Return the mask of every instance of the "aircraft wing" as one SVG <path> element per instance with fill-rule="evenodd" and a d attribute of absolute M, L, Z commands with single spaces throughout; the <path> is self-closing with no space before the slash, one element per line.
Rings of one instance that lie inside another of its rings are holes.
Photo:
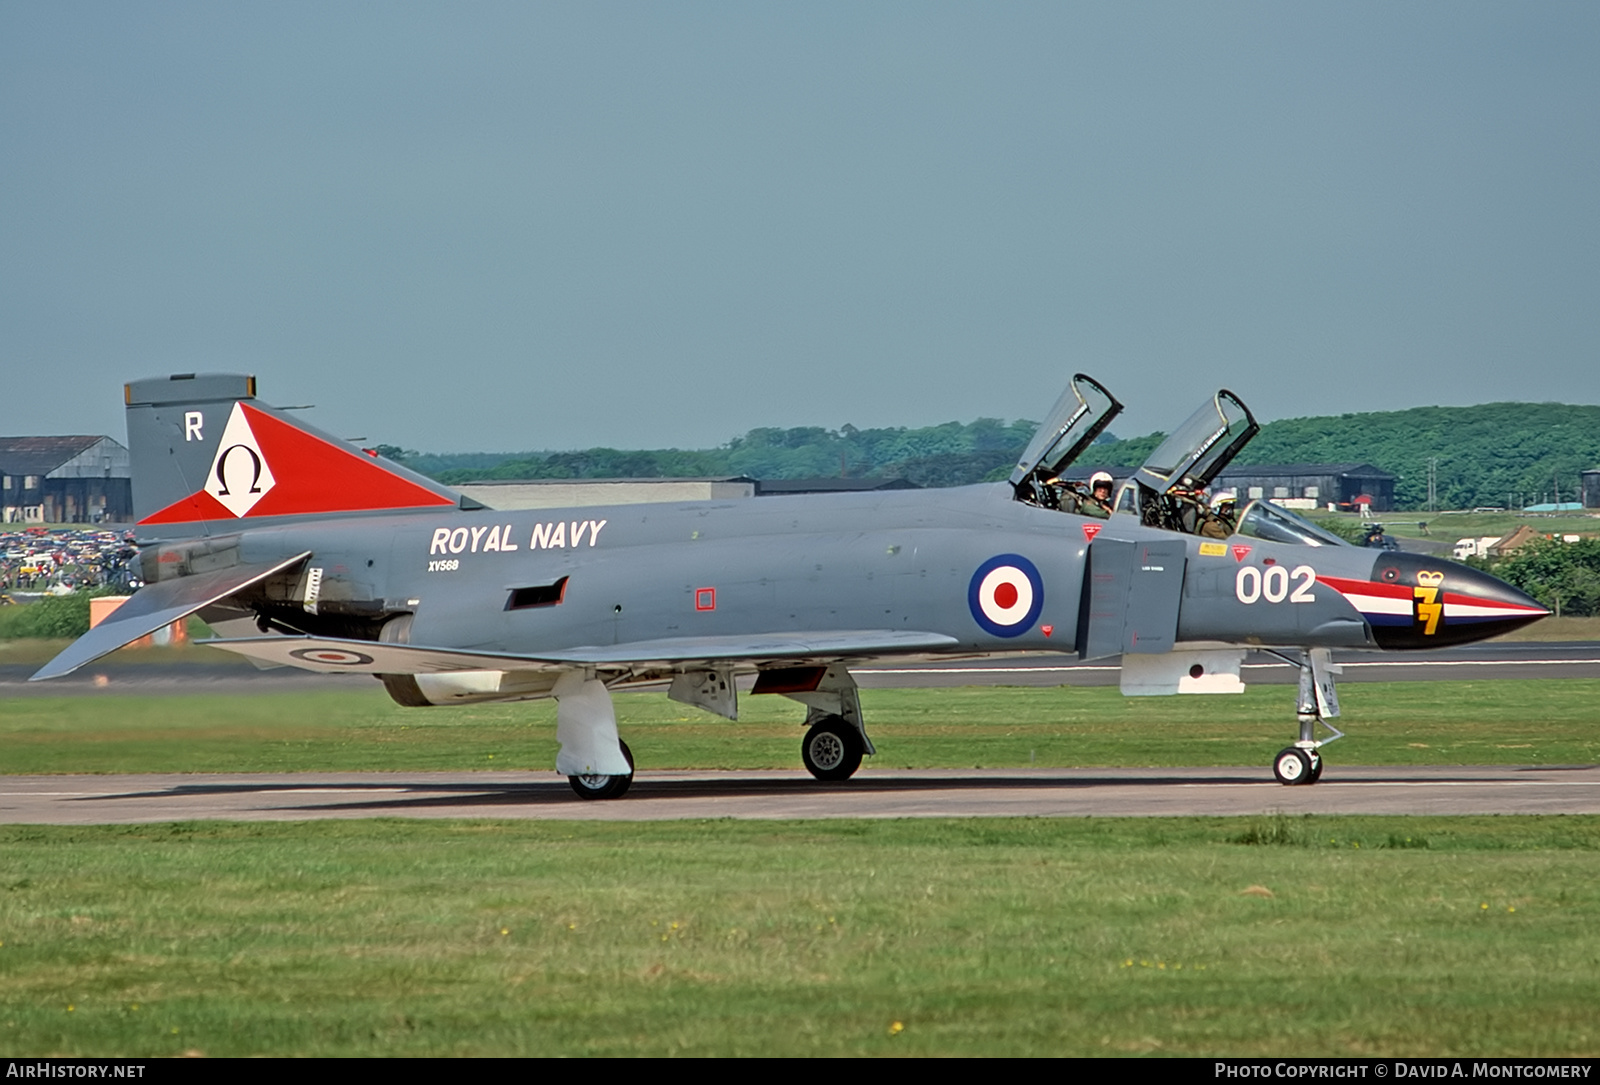
<path fill-rule="evenodd" d="M 277 563 L 232 566 L 227 568 L 149 585 L 139 590 L 104 621 L 75 641 L 31 677 L 30 682 L 63 676 L 94 660 L 268 577 L 303 562 L 312 552 L 307 551 Z"/>
<path fill-rule="evenodd" d="M 555 655 L 572 663 L 597 665 L 749 661 L 756 662 L 824 657 L 839 658 L 921 650 L 939 650 L 957 647 L 960 642 L 954 637 L 937 633 L 897 630 L 849 630 L 670 638 L 571 649 Z"/>
<path fill-rule="evenodd" d="M 959 646 L 956 638 L 941 634 L 898 630 L 854 630 L 844 631 L 671 638 L 568 649 L 536 655 L 507 654 L 321 637 L 271 637 L 209 640 L 202 643 L 268 663 L 293 666 L 322 673 L 425 674 L 493 670 L 560 670 L 578 666 L 616 667 L 649 665 L 678 666 L 695 663 L 788 661 L 875 655 L 879 653 L 946 649 Z"/>

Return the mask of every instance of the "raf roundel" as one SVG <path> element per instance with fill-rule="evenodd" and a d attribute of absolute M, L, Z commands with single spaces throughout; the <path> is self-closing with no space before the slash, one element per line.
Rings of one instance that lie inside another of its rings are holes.
<path fill-rule="evenodd" d="M 1036 566 L 1026 558 L 1015 554 L 1002 554 L 985 561 L 974 573 L 969 588 L 969 606 L 974 619 L 987 633 L 1002 637 L 1015 637 L 1029 631 L 1042 611 L 1044 596 L 1042 580 Z"/>
<path fill-rule="evenodd" d="M 364 653 L 335 649 L 309 648 L 293 650 L 289 653 L 291 656 L 313 664 L 357 666 L 363 666 L 373 663 L 373 657 Z"/>

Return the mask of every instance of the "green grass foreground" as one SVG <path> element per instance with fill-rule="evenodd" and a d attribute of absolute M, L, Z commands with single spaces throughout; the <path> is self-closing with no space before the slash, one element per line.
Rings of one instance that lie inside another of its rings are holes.
<path fill-rule="evenodd" d="M 255 772 L 400 770 L 549 769 L 556 759 L 555 712 L 552 702 L 408 709 L 393 705 L 374 682 L 372 690 L 216 695 L 147 696 L 115 694 L 0 701 L 0 773 Z M 971 688 L 862 691 L 863 707 L 879 753 L 866 767 L 925 768 L 1263 765 L 1294 737 L 1292 686 L 1256 686 L 1241 696 L 1125 698 L 1114 688 Z M 1350 684 L 1341 689 L 1347 738 L 1328 749 L 1330 764 L 1600 764 L 1600 680 L 1568 680 Z M 617 696 L 619 727 L 642 770 L 797 768 L 803 709 L 783 697 L 743 697 L 737 724 L 669 701 L 662 693 Z"/>
<path fill-rule="evenodd" d="M 600 823 L 389 821 L 0 829 L 0 1047 L 13 1056 L 472 1055 L 1595 1055 L 1600 1049 L 1600 818 L 1309 818 Z"/>

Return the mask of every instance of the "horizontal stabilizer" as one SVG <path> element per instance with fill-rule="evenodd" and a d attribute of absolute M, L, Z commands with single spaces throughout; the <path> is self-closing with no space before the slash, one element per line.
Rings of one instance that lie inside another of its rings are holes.
<path fill-rule="evenodd" d="M 79 638 L 31 677 L 32 682 L 64 676 L 94 660 L 235 593 L 269 576 L 302 563 L 312 553 L 308 551 L 274 564 L 241 565 L 149 585 L 139 590 L 104 621 Z"/>
<path fill-rule="evenodd" d="M 289 665 L 323 673 L 438 674 L 463 671 L 568 669 L 575 666 L 674 665 L 715 661 L 756 663 L 777 660 L 833 659 L 921 649 L 940 650 L 958 646 L 956 638 L 940 634 L 893 630 L 860 630 L 810 633 L 756 634 L 744 636 L 671 638 L 601 646 L 582 647 L 532 655 L 522 655 L 330 638 L 275 636 L 202 642 L 264 662 Z"/>

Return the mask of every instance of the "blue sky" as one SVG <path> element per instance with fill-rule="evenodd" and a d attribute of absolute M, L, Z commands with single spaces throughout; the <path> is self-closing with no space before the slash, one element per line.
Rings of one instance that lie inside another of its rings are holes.
<path fill-rule="evenodd" d="M 1264 418 L 1513 399 L 1600 403 L 1600 5 L 1573 3 L 778 4 L 0 3 L 0 433 L 122 432 L 120 383 L 134 377 L 191 370 L 255 372 L 268 402 L 318 405 L 309 418 L 333 432 L 433 451 L 715 445 L 756 425 L 923 425 L 982 416 L 1040 418 L 1073 370 L 1094 374 L 1128 404 L 1122 435 L 1171 427 L 1216 386 L 1234 389 Z"/>

